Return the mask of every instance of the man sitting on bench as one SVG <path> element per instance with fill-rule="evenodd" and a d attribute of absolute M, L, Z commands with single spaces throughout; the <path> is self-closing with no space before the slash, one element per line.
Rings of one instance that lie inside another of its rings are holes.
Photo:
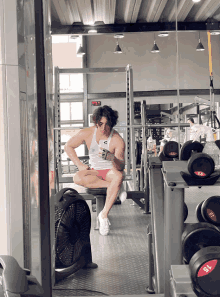
<path fill-rule="evenodd" d="M 83 129 L 69 140 L 66 144 L 64 148 L 65 151 L 69 157 L 78 168 L 79 170 L 75 175 L 73 179 L 76 184 L 89 188 L 107 188 L 107 192 L 105 206 L 98 216 L 99 226 L 99 231 L 101 235 L 108 235 L 110 228 L 110 223 L 107 216 L 115 201 L 118 195 L 121 201 L 125 201 L 127 194 L 124 190 L 123 185 L 123 179 L 125 163 L 124 155 L 125 149 L 125 143 L 119 133 L 112 128 L 117 124 L 118 116 L 118 112 L 105 104 L 104 106 L 96 109 L 93 114 L 93 121 L 95 125 L 91 127 Z M 82 163 L 77 156 L 75 149 L 85 142 L 89 151 L 90 167 Z"/>

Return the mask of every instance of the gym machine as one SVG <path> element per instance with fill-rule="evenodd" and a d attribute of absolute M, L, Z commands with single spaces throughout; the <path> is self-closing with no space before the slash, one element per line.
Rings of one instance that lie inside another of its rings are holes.
<path fill-rule="evenodd" d="M 31 273 L 30 270 L 21 268 L 16 260 L 11 256 L 5 255 L 1 255 L 0 258 L 0 297 L 26 297 L 24 296 L 31 297 L 43 297 L 44 292 L 42 287 L 37 280 Z"/>

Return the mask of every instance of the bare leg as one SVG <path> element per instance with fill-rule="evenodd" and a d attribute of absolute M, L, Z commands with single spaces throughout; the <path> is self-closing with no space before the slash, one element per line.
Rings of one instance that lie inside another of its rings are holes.
<path fill-rule="evenodd" d="M 109 185 L 107 189 L 107 192 L 105 205 L 102 211 L 102 219 L 107 218 L 108 214 L 114 203 L 117 197 L 118 192 L 121 186 L 123 179 L 123 173 L 122 171 L 118 171 L 114 169 L 113 169 L 107 173 L 106 178 L 109 182 Z"/>
<path fill-rule="evenodd" d="M 93 170 L 84 170 L 76 173 L 74 177 L 74 183 L 79 184 L 77 185 L 83 186 L 89 188 L 108 188 L 109 184 L 110 186 L 110 181 L 103 180 L 102 178 L 97 176 L 98 172 L 99 171 Z"/>

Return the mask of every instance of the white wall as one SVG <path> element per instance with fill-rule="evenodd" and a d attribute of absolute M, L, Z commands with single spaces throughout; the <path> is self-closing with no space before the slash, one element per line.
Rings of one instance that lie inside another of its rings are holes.
<path fill-rule="evenodd" d="M 134 91 L 167 90 L 177 89 L 176 70 L 176 33 L 172 32 L 167 38 L 156 37 L 156 41 L 161 53 L 153 54 L 150 52 L 153 46 L 154 34 L 150 33 L 135 33 L 125 34 L 124 39 L 119 39 L 119 43 L 123 51 L 123 54 L 114 54 L 116 41 L 113 35 L 105 35 L 89 36 L 87 41 L 88 49 L 88 67 L 123 67 L 130 63 L 134 73 Z M 201 32 L 201 40 L 206 50 L 203 52 L 196 52 L 196 48 L 198 44 L 198 32 L 180 32 L 178 35 L 179 61 L 179 89 L 209 89 L 209 70 L 208 47 L 207 32 Z M 89 92 L 121 92 L 125 91 L 124 74 L 97 74 L 89 76 Z M 214 88 L 220 88 L 220 69 L 219 64 L 220 56 L 219 49 L 220 43 L 219 36 L 211 36 L 213 65 L 214 83 Z"/>
<path fill-rule="evenodd" d="M 77 44 L 75 43 L 53 43 L 52 46 L 53 65 L 54 67 L 65 68 L 82 68 L 82 58 L 76 56 L 77 46 Z"/>
<path fill-rule="evenodd" d="M 21 154 L 20 110 L 19 105 L 19 101 L 23 85 L 20 83 L 19 78 L 23 78 L 24 72 L 22 52 L 22 43 L 19 44 L 19 51 L 18 48 L 18 29 L 19 25 L 17 19 L 17 0 L 0 0 L 0 90 L 0 178 L 0 186 L 1 190 L 0 201 L 0 215 L 1 237 L 0 254 L 5 255 L 10 255 L 16 258 L 20 265 L 23 266 L 23 227 L 22 204 Z"/>

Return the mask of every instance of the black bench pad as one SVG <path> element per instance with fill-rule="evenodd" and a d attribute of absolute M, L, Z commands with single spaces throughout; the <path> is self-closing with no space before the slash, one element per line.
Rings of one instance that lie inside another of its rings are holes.
<path fill-rule="evenodd" d="M 106 195 L 107 191 L 107 188 L 87 188 L 86 191 L 88 194 L 97 195 Z"/>

